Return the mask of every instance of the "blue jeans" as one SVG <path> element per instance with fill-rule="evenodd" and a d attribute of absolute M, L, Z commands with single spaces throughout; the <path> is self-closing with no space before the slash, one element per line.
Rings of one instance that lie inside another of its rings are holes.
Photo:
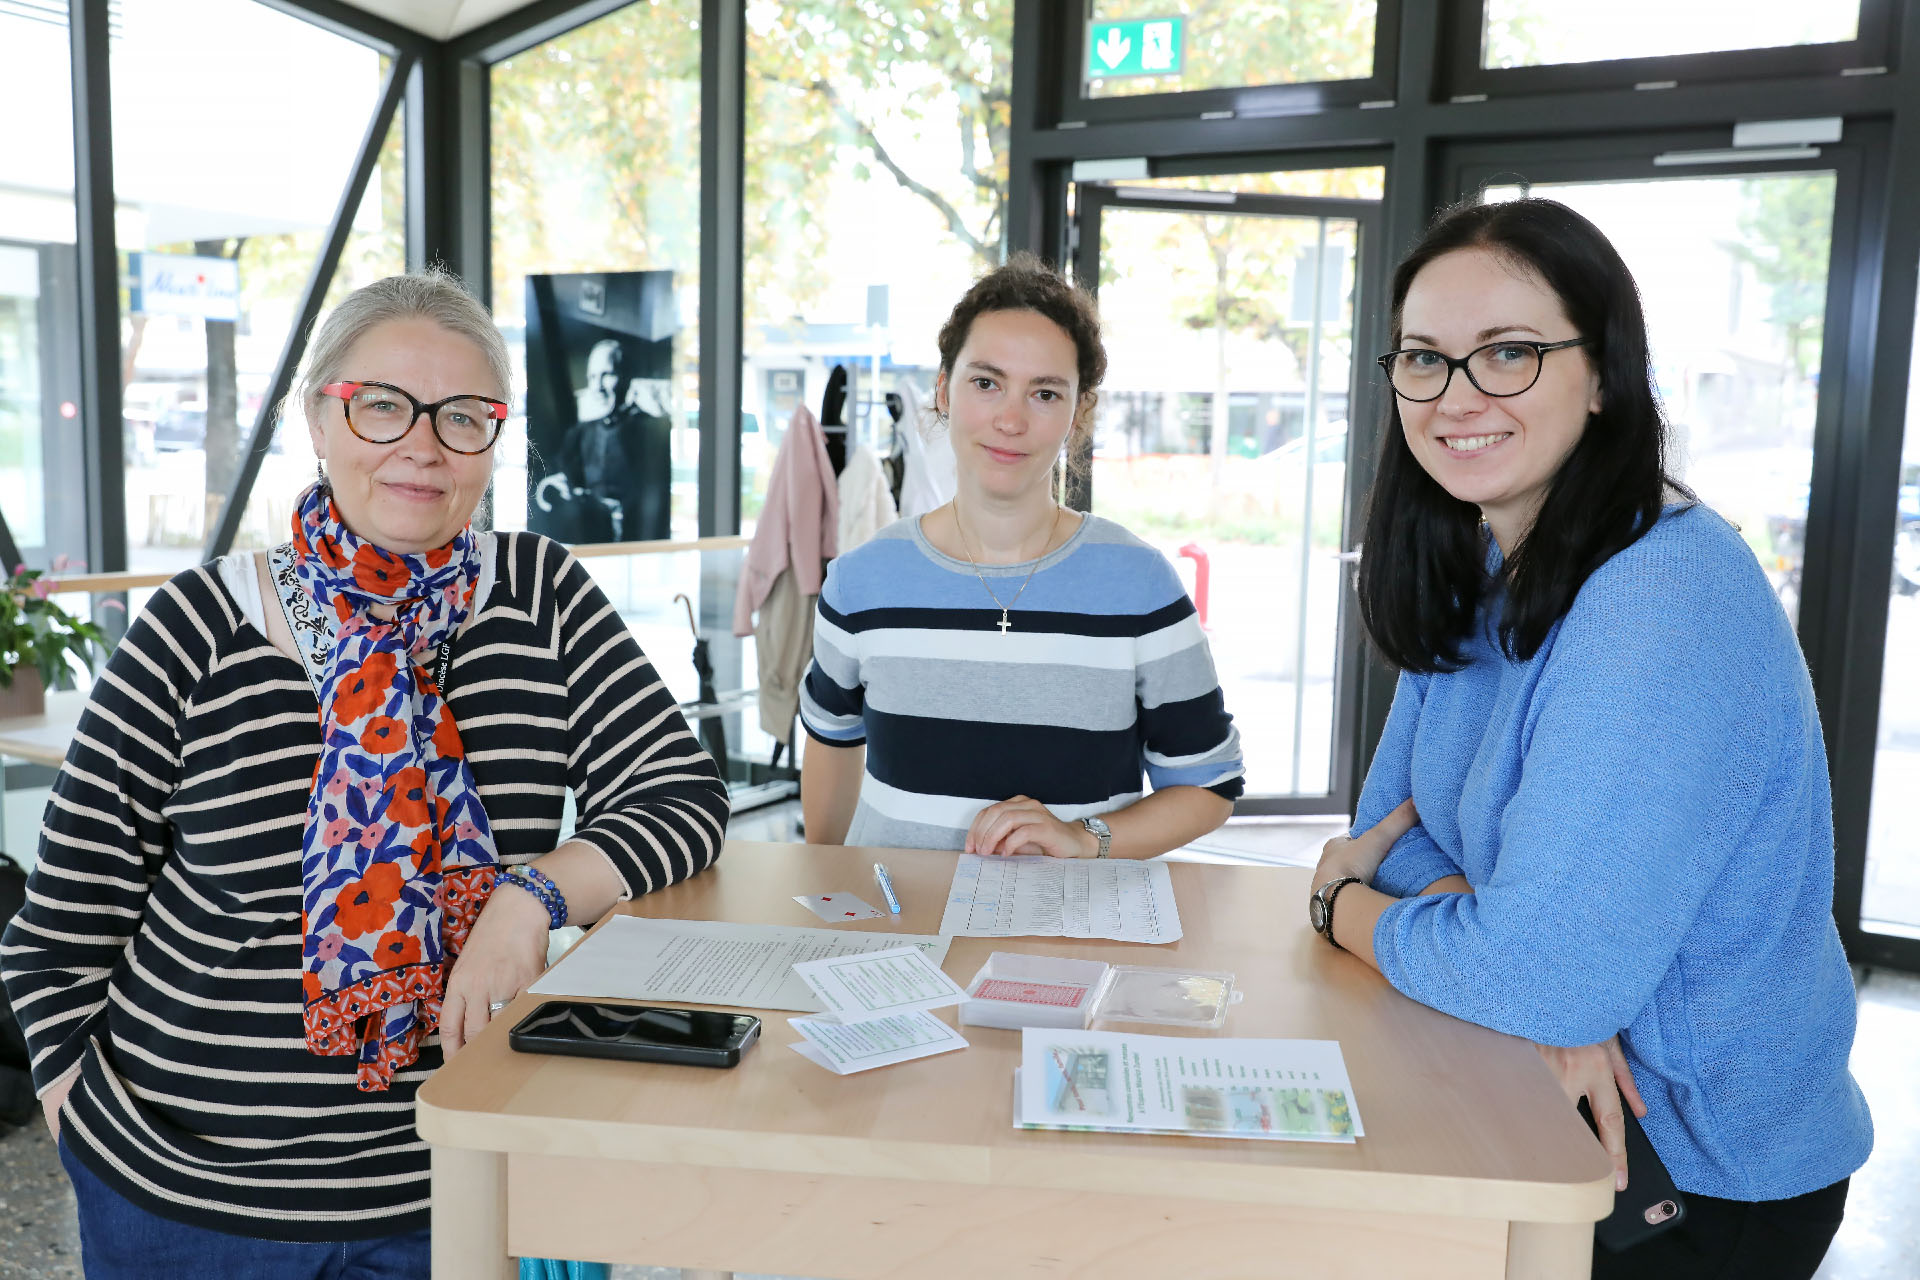
<path fill-rule="evenodd" d="M 430 1269 L 430 1234 L 426 1230 L 374 1239 L 325 1243 L 280 1242 L 233 1235 L 160 1217 L 137 1205 L 106 1184 L 69 1151 L 63 1137 L 58 1152 L 76 1193 L 83 1268 L 87 1280 L 206 1280 L 241 1276 L 253 1280 L 427 1280 Z"/>

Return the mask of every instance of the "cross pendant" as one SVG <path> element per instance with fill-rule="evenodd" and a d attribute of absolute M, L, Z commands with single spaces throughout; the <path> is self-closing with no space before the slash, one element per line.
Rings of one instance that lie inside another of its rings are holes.
<path fill-rule="evenodd" d="M 1003 635 L 1008 633 L 1010 629 L 1010 623 L 1007 610 L 1003 609 L 1001 619 L 997 625 L 1000 631 Z"/>

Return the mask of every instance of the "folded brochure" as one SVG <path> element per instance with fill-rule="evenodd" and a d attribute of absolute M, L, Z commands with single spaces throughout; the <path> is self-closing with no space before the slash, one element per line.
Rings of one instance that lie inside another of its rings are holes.
<path fill-rule="evenodd" d="M 956 1005 L 966 998 L 966 992 L 916 947 L 905 946 L 885 951 L 827 957 L 795 964 L 793 970 L 816 996 L 829 1017 L 847 1025 Z"/>
<path fill-rule="evenodd" d="M 864 1021 L 849 1025 L 821 1015 L 791 1018 L 788 1023 L 805 1038 L 790 1047 L 809 1060 L 841 1076 L 968 1047 L 968 1042 L 951 1027 L 930 1012 L 918 1012 Z"/>
<path fill-rule="evenodd" d="M 1364 1133 L 1338 1042 L 1314 1040 L 1201 1038 L 1032 1028 L 1023 1030 L 1022 1063 L 1015 1077 L 1015 1127 L 1349 1143 Z"/>

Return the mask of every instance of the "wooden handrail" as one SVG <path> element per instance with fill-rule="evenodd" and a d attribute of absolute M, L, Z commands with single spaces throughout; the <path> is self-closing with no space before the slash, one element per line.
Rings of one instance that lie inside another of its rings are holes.
<path fill-rule="evenodd" d="M 661 540 L 579 545 L 569 548 L 575 558 L 588 558 L 723 550 L 745 548 L 751 540 L 744 536 L 730 535 L 683 540 Z M 147 573 L 123 572 L 55 576 L 56 593 L 111 593 L 162 586 L 173 576 L 173 572 Z"/>

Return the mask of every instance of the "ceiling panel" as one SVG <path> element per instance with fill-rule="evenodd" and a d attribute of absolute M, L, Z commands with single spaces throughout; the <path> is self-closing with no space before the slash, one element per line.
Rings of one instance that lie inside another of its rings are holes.
<path fill-rule="evenodd" d="M 351 6 L 435 38 L 443 40 L 462 34 L 527 5 L 528 0 L 345 0 Z"/>

